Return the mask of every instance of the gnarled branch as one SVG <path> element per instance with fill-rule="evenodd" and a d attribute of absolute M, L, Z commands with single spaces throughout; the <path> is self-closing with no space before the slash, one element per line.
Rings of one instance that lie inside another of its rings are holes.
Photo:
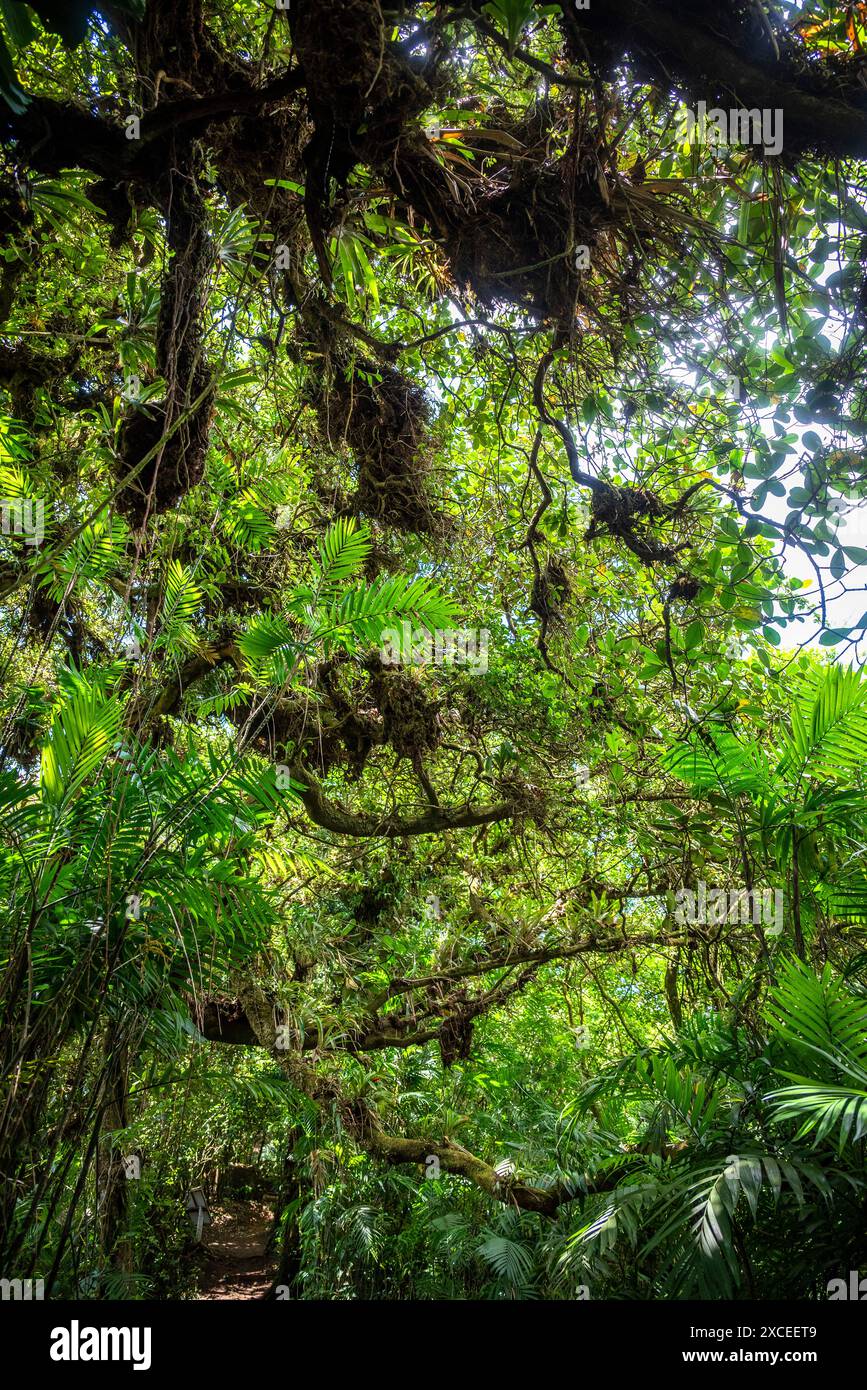
<path fill-rule="evenodd" d="M 310 819 L 320 827 L 338 834 L 356 837 L 376 837 L 395 838 L 438 833 L 448 830 L 477 827 L 508 819 L 516 814 L 516 805 L 507 801 L 485 806 L 431 807 L 417 816 L 402 817 L 387 813 L 350 812 L 339 803 L 328 798 L 311 772 L 296 762 L 290 766 L 291 775 L 298 788 L 300 798 Z"/>

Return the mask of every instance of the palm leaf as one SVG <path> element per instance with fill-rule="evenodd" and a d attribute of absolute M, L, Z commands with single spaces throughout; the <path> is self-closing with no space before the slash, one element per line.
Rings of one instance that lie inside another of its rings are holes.
<path fill-rule="evenodd" d="M 847 991 L 843 981 L 834 978 L 828 966 L 818 976 L 801 961 L 789 960 L 781 963 L 778 981 L 773 990 L 765 1014 L 780 1038 L 823 1059 L 836 1068 L 854 1066 L 867 1070 L 867 1004 Z"/>
<path fill-rule="evenodd" d="M 802 775 L 807 772 L 816 777 L 835 777 L 842 773 L 859 771 L 867 760 L 867 685 L 856 668 L 834 666 L 810 674 L 805 680 L 792 707 L 790 733 L 782 735 L 786 751 L 781 768 Z"/>
<path fill-rule="evenodd" d="M 72 798 L 88 778 L 110 753 L 119 735 L 122 708 L 116 698 L 108 698 L 98 689 L 81 682 L 77 691 L 66 700 L 53 719 L 47 745 L 42 751 L 41 768 L 41 783 L 44 793 L 51 802 L 60 804 Z"/>
<path fill-rule="evenodd" d="M 861 1077 L 864 1088 L 854 1089 L 838 1085 L 806 1083 L 781 1088 L 770 1093 L 764 1098 L 772 1104 L 774 1119 L 778 1122 L 794 1121 L 800 1125 L 797 1136 L 800 1140 L 814 1133 L 816 1144 L 838 1130 L 838 1147 L 841 1152 L 848 1142 L 856 1142 L 867 1134 L 867 1075 L 862 1072 Z"/>
<path fill-rule="evenodd" d="M 371 549 L 371 540 L 368 525 L 360 525 L 352 518 L 341 518 L 329 527 L 318 546 L 318 564 L 314 566 L 314 584 L 321 596 L 325 596 L 328 590 L 338 582 L 346 579 L 360 570 Z"/>
<path fill-rule="evenodd" d="M 772 781 L 770 768 L 762 749 L 751 741 L 738 739 L 728 730 L 714 727 L 704 739 L 695 731 L 689 739 L 668 752 L 662 760 L 664 767 L 697 790 L 710 792 L 717 791 L 731 800 L 743 794 L 757 797 L 770 791 Z"/>
<path fill-rule="evenodd" d="M 457 612 L 455 605 L 441 593 L 433 582 L 424 577 L 411 580 L 401 576 L 387 577 L 346 594 L 337 602 L 329 607 L 323 619 L 319 635 L 323 637 L 344 631 L 362 640 L 378 641 L 384 629 L 405 620 L 430 630 L 447 627 L 456 620 Z"/>

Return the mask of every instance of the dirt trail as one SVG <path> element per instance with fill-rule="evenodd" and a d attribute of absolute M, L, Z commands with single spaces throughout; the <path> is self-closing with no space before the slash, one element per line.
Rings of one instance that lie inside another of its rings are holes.
<path fill-rule="evenodd" d="M 203 1246 L 206 1261 L 200 1279 L 199 1300 L 249 1300 L 264 1299 L 271 1285 L 273 1274 L 271 1257 L 264 1253 L 274 1211 L 267 1201 L 228 1199 L 212 1211 L 213 1223 L 204 1229 Z"/>

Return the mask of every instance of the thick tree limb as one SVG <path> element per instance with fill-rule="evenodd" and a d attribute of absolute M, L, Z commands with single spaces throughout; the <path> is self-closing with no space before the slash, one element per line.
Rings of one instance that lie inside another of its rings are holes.
<path fill-rule="evenodd" d="M 867 93 L 854 78 L 846 80 L 818 60 L 807 61 L 808 49 L 803 48 L 803 69 L 796 71 L 791 59 L 777 60 L 771 45 L 751 44 L 749 52 L 712 27 L 714 13 L 701 6 L 664 0 L 607 0 L 569 17 L 580 29 L 603 35 L 620 53 L 644 63 L 664 87 L 681 81 L 690 94 L 733 107 L 783 110 L 786 145 L 815 148 L 840 156 L 864 156 L 867 151 Z"/>
<path fill-rule="evenodd" d="M 178 707 L 185 691 L 193 682 L 214 669 L 217 665 L 227 662 L 240 663 L 240 655 L 234 641 L 230 641 L 213 648 L 208 648 L 192 657 L 175 671 L 174 675 L 164 685 L 147 688 L 131 700 L 127 708 L 126 721 L 130 728 L 139 730 L 150 721 L 175 711 Z"/>
<path fill-rule="evenodd" d="M 391 838 L 440 833 L 448 830 L 476 827 L 508 819 L 516 814 L 516 806 L 508 801 L 477 807 L 431 807 L 416 817 L 402 817 L 387 813 L 350 812 L 339 803 L 327 798 L 315 777 L 298 763 L 290 766 L 291 777 L 298 787 L 300 798 L 310 819 L 319 826 L 337 834 L 358 837 L 380 837 Z"/>
<path fill-rule="evenodd" d="M 126 140 L 123 128 L 71 102 L 62 102 L 46 97 L 33 97 L 22 114 L 16 115 L 4 107 L 0 116 L 0 144 L 14 143 L 18 157 L 32 169 L 53 176 L 65 169 L 78 168 L 88 170 L 116 181 L 124 177 L 124 170 L 134 159 L 136 142 Z"/>
<path fill-rule="evenodd" d="M 513 952 L 472 962 L 449 971 L 413 978 L 396 978 L 369 1003 L 371 1021 L 346 1041 L 346 1050 L 355 1053 L 426 1045 L 438 1037 L 442 1019 L 458 1011 L 466 1018 L 475 1017 L 502 1002 L 505 997 L 526 985 L 541 965 L 586 954 L 611 954 L 643 947 L 661 947 L 682 945 L 685 937 L 679 932 L 658 933 L 646 932 L 629 936 L 621 935 L 600 939 L 591 934 L 571 944 Z M 378 1012 L 390 998 L 413 992 L 454 985 L 461 981 L 499 970 L 513 971 L 520 967 L 531 967 L 513 980 L 507 978 L 486 993 L 458 1000 L 453 996 L 443 996 L 438 1006 L 426 1010 L 420 1027 L 418 1018 L 378 1018 Z M 191 1005 L 191 1018 L 202 1036 L 210 1041 L 249 1046 L 261 1045 L 240 1000 L 207 998 Z M 319 1043 L 315 1034 L 311 1034 L 302 1050 L 312 1049 Z"/>
<path fill-rule="evenodd" d="M 387 992 L 382 992 L 382 1001 L 390 997 L 437 984 L 453 982 L 499 969 L 532 963 L 538 965 L 591 953 L 612 954 L 622 950 L 631 950 L 640 946 L 662 946 L 679 943 L 683 937 L 678 933 L 657 933 L 647 932 L 628 937 L 624 934 L 609 938 L 601 939 L 592 934 L 575 943 L 506 953 L 496 958 L 487 958 L 467 964 L 445 973 L 407 979 L 397 978 L 391 981 Z"/>
<path fill-rule="evenodd" d="M 265 85 L 190 99 L 166 102 L 141 117 L 139 139 L 129 140 L 123 126 L 71 102 L 33 96 L 24 112 L 17 116 L 5 108 L 0 116 L 0 143 L 14 143 L 21 159 L 33 169 L 53 176 L 70 167 L 88 170 L 116 183 L 135 177 L 152 178 L 162 170 L 168 151 L 165 140 L 185 128 L 189 137 L 206 132 L 212 124 L 257 111 L 302 88 L 305 79 L 298 69 L 289 70 Z"/>
<path fill-rule="evenodd" d="M 434 1157 L 438 1160 L 441 1170 L 464 1178 L 501 1202 L 552 1218 L 562 1205 L 590 1194 L 612 1190 L 629 1171 L 638 1155 L 625 1157 L 622 1163 L 597 1175 L 577 1175 L 567 1180 L 561 1179 L 545 1187 L 538 1187 L 503 1175 L 493 1166 L 444 1136 L 439 1140 L 393 1136 L 384 1131 L 369 1104 L 362 1098 L 349 1099 L 342 1094 L 335 1078 L 320 1075 L 297 1053 L 282 1051 L 276 1047 L 277 1032 L 273 1006 L 261 990 L 247 981 L 239 984 L 239 996 L 246 1014 L 262 1045 L 267 1047 L 292 1084 L 318 1104 L 329 1106 L 337 1111 L 344 1126 L 358 1146 L 373 1157 L 393 1165 L 412 1164 L 424 1166 Z"/>

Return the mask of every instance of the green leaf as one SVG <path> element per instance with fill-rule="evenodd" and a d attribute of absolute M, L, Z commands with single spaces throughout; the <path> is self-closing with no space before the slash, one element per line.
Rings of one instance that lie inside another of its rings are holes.
<path fill-rule="evenodd" d="M 366 524 L 360 525 L 355 519 L 347 518 L 334 522 L 328 529 L 318 547 L 318 565 L 314 572 L 314 582 L 322 595 L 338 583 L 361 570 L 371 548 L 370 530 Z"/>
<path fill-rule="evenodd" d="M 0 33 L 0 95 L 14 114 L 19 115 L 26 110 L 29 99 L 19 85 L 15 68 L 2 33 Z"/>
<path fill-rule="evenodd" d="M 76 690 L 63 704 L 53 719 L 47 745 L 42 749 L 41 770 L 41 783 L 45 796 L 56 805 L 61 805 L 74 797 L 84 783 L 111 754 L 120 729 L 121 707 L 116 698 L 106 698 L 98 688 L 79 680 Z"/>
<path fill-rule="evenodd" d="M 36 37 L 38 32 L 30 17 L 27 7 L 16 0 L 0 0 L 0 17 L 12 44 L 17 51 L 24 48 Z"/>

